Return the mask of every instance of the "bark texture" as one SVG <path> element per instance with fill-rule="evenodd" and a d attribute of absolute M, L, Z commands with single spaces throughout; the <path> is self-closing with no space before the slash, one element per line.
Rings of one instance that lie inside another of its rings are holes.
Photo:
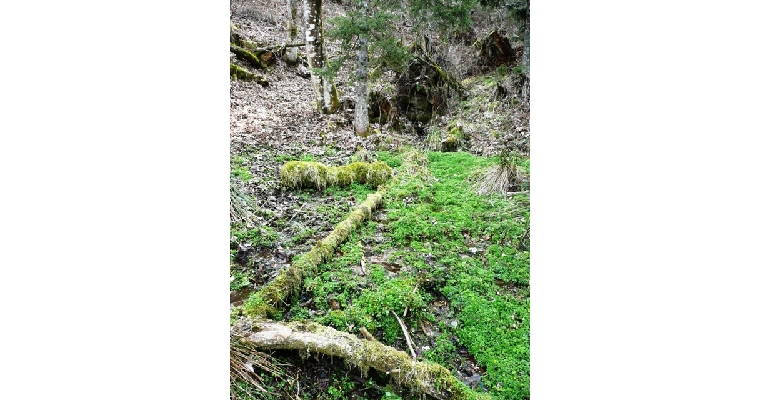
<path fill-rule="evenodd" d="M 365 137 L 369 135 L 368 122 L 368 101 L 367 78 L 368 54 L 368 39 L 366 34 L 359 34 L 357 42 L 358 47 L 357 54 L 357 64 L 356 97 L 354 117 L 354 122 L 355 132 L 360 136 Z M 369 9 L 367 0 L 361 2 L 361 11 L 365 17 L 368 16 Z"/>
<path fill-rule="evenodd" d="M 313 69 L 324 69 L 328 67 L 328 62 L 324 42 L 324 38 L 322 20 L 322 0 L 304 0 L 304 6 L 305 38 L 307 58 L 309 67 Z M 325 114 L 332 114 L 337 110 L 339 103 L 337 90 L 331 78 L 315 73 L 311 74 L 312 85 L 315 93 L 316 105 L 320 113 Z"/>
<path fill-rule="evenodd" d="M 288 37 L 288 43 L 291 44 L 295 43 L 298 33 L 296 21 L 297 15 L 297 7 L 296 0 L 287 0 L 286 7 L 286 14 L 287 22 L 286 26 Z M 292 65 L 297 62 L 297 49 L 294 47 L 287 47 L 285 51 L 285 56 L 286 62 Z"/>
<path fill-rule="evenodd" d="M 236 64 L 230 63 L 230 77 L 233 79 L 237 79 L 245 81 L 253 81 L 264 87 L 268 87 L 269 83 L 265 78 L 254 73 Z"/>
<path fill-rule="evenodd" d="M 525 67 L 527 76 L 530 76 L 530 25 L 529 8 L 527 12 L 528 17 L 526 23 L 524 43 L 523 59 L 523 63 Z"/>
<path fill-rule="evenodd" d="M 360 339 L 353 335 L 311 322 L 294 322 L 288 323 L 266 322 L 255 322 L 244 320 L 232 328 L 232 334 L 239 337 L 241 341 L 248 342 L 258 349 L 266 350 L 283 349 L 297 350 L 310 354 L 328 355 L 341 358 L 358 367 L 366 374 L 370 368 L 389 374 L 396 382 L 409 388 L 415 392 L 424 393 L 438 399 L 489 399 L 486 395 L 478 394 L 467 387 L 453 376 L 446 368 L 434 363 L 414 361 L 405 353 L 376 341 Z"/>

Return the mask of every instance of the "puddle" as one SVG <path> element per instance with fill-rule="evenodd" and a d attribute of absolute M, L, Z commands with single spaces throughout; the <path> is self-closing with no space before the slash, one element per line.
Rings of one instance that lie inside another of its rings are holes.
<path fill-rule="evenodd" d="M 230 307 L 236 307 L 242 305 L 244 301 L 248 298 L 253 291 L 253 285 L 252 285 L 238 291 L 234 291 L 230 292 Z"/>

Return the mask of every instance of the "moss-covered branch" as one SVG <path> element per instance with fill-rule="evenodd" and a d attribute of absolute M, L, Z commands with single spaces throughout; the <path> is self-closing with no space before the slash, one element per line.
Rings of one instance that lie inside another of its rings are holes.
<path fill-rule="evenodd" d="M 365 201 L 358 206 L 341 222 L 337 225 L 329 235 L 317 243 L 310 251 L 299 258 L 288 268 L 280 272 L 278 276 L 273 279 L 259 291 L 252 294 L 243 306 L 243 314 L 253 318 L 259 318 L 268 315 L 275 315 L 277 307 L 283 303 L 289 297 L 300 290 L 304 276 L 311 276 L 317 271 L 317 267 L 331 257 L 337 247 L 347 239 L 351 232 L 361 225 L 363 221 L 371 217 L 371 213 L 381 205 L 382 198 L 386 191 L 386 187 L 382 186 L 376 193 L 368 195 Z"/>
<path fill-rule="evenodd" d="M 329 186 L 347 186 L 354 182 L 365 184 L 376 187 L 388 181 L 392 176 L 392 169 L 382 161 L 372 163 L 360 162 L 355 162 L 345 166 L 334 167 L 315 162 L 290 161 L 281 168 L 281 181 L 283 186 L 288 189 L 299 188 L 313 188 L 321 190 Z"/>
<path fill-rule="evenodd" d="M 256 68 L 261 69 L 266 69 L 266 67 L 259 59 L 255 54 L 243 48 L 231 43 L 230 46 L 230 51 L 236 55 L 237 57 L 250 63 Z"/>
<path fill-rule="evenodd" d="M 309 353 L 339 357 L 358 367 L 366 374 L 370 368 L 387 373 L 397 382 L 416 392 L 421 392 L 439 399 L 459 400 L 464 399 L 489 399 L 487 395 L 476 393 L 454 377 L 446 368 L 436 363 L 414 361 L 405 353 L 379 342 L 360 339 L 353 335 L 311 322 L 278 323 L 274 322 L 253 322 L 244 320 L 231 329 L 242 341 L 247 342 L 260 349 L 286 349 L 297 350 Z"/>
<path fill-rule="evenodd" d="M 268 87 L 269 83 L 265 78 L 258 75 L 249 71 L 244 68 L 230 62 L 230 78 L 237 79 L 245 81 L 253 81 L 264 87 Z"/>

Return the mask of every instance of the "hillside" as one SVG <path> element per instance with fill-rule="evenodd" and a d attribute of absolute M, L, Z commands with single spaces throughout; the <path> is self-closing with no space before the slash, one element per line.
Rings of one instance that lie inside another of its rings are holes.
<path fill-rule="evenodd" d="M 311 250 L 324 248 L 341 220 L 358 218 L 333 251 L 305 273 L 294 295 L 264 317 L 279 323 L 318 324 L 416 356 L 416 360 L 440 364 L 459 382 L 464 398 L 529 399 L 530 367 L 530 241 L 529 80 L 519 71 L 522 51 L 518 25 L 504 9 L 475 8 L 471 29 L 456 39 L 428 32 L 429 46 L 420 58 L 439 68 L 462 88 L 446 92 L 445 109 L 424 122 L 409 120 L 408 111 L 397 106 L 405 77 L 418 76 L 417 70 L 401 74 L 381 70 L 369 80 L 376 108 L 394 107 L 386 120 L 382 115 L 370 125 L 371 135 L 362 138 L 353 132 L 353 61 L 350 57 L 334 78 L 342 105 L 335 114 L 321 115 L 315 107 L 312 86 L 303 56 L 295 66 L 287 65 L 279 48 L 286 40 L 285 0 L 265 0 L 253 2 L 231 1 L 231 24 L 236 33 L 258 48 L 272 48 L 266 69 L 257 69 L 231 53 L 231 60 L 266 79 L 266 84 L 230 79 L 231 285 L 231 370 L 242 370 L 243 380 L 231 375 L 231 399 L 380 399 L 419 398 L 418 390 L 397 371 L 383 371 L 303 350 L 253 348 L 235 340 L 243 334 L 253 335 L 262 310 L 260 293 L 279 276 L 306 262 Z M 392 172 L 391 180 L 312 188 L 287 188 L 280 179 L 284 164 L 291 161 L 318 162 L 335 168 L 355 163 L 385 163 Z M 497 66 L 483 60 L 473 43 L 495 31 L 511 42 L 515 59 Z M 411 48 L 419 36 L 406 18 L 399 18 L 392 29 L 402 44 Z M 331 18 L 347 15 L 348 2 L 324 1 L 325 31 L 329 31 Z M 381 197 L 364 218 L 350 217 L 353 211 L 375 200 Z M 327 40 L 327 54 L 332 57 L 342 51 L 337 41 Z"/>

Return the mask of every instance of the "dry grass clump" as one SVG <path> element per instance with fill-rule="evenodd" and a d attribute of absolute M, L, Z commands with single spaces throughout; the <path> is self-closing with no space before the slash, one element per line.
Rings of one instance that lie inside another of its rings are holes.
<path fill-rule="evenodd" d="M 528 181 L 526 174 L 512 161 L 508 159 L 499 164 L 489 168 L 484 177 L 476 189 L 476 193 L 479 195 L 495 194 L 508 195 L 523 192 L 524 186 Z"/>
<path fill-rule="evenodd" d="M 288 378 L 287 374 L 275 363 L 275 359 L 269 355 L 256 350 L 252 345 L 241 340 L 240 336 L 231 332 L 230 339 L 230 385 L 248 393 L 247 394 L 253 396 L 251 392 L 268 393 L 262 384 L 262 379 L 259 374 L 263 371 L 268 373 L 277 378 L 286 379 Z M 236 399 L 237 397 L 233 389 L 231 392 L 231 398 Z M 246 386 L 241 385 L 240 382 L 244 382 Z"/>
<path fill-rule="evenodd" d="M 255 200 L 244 194 L 237 181 L 230 179 L 230 224 L 241 224 L 249 227 L 252 223 L 252 216 L 251 209 L 255 204 Z"/>

